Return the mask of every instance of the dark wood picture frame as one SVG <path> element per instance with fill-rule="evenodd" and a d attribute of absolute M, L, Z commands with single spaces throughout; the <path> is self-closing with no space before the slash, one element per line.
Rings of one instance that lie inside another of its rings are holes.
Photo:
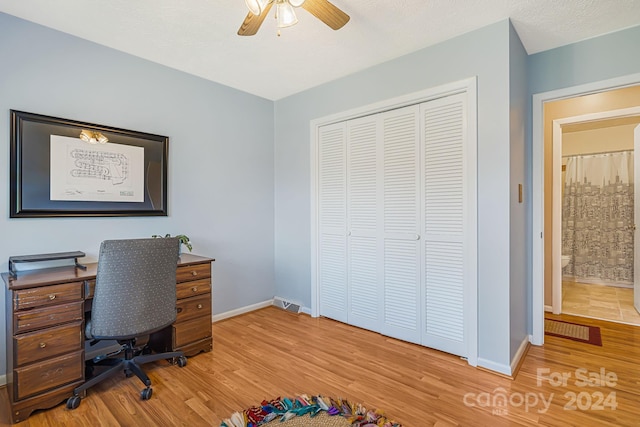
<path fill-rule="evenodd" d="M 100 217 L 123 216 L 167 216 L 167 190 L 168 136 L 163 136 L 59 118 L 14 110 L 10 110 L 10 218 L 57 217 Z M 51 154 L 52 136 L 78 138 L 83 130 L 102 133 L 108 140 L 109 144 L 122 144 L 140 152 L 136 147 L 142 147 L 144 154 L 144 170 L 137 173 L 144 179 L 144 201 L 51 200 Z"/>

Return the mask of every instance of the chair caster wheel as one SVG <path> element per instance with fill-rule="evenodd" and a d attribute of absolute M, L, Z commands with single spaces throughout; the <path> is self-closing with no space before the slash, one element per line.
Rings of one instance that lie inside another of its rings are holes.
<path fill-rule="evenodd" d="M 73 410 L 77 408 L 80 404 L 81 402 L 81 398 L 78 396 L 73 396 L 69 398 L 68 398 L 66 403 L 66 407 L 71 410 Z"/>
<path fill-rule="evenodd" d="M 153 392 L 152 388 L 148 387 L 148 388 L 143 389 L 140 394 L 142 400 L 149 400 L 151 397 L 152 396 Z"/>
<path fill-rule="evenodd" d="M 177 365 L 181 368 L 187 366 L 187 359 L 185 356 L 181 356 L 177 358 Z"/>

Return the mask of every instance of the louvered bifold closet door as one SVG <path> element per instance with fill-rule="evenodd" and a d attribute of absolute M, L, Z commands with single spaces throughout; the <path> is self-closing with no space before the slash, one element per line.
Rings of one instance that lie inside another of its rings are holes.
<path fill-rule="evenodd" d="M 421 112 L 423 137 L 424 173 L 424 234 L 425 277 L 423 345 L 461 356 L 466 356 L 464 297 L 465 243 L 466 190 L 465 183 L 466 99 L 462 93 L 421 104 Z"/>
<path fill-rule="evenodd" d="M 420 157 L 419 106 L 415 105 L 380 114 L 382 130 L 383 163 L 382 161 L 383 187 L 382 211 L 383 217 L 383 305 L 383 334 L 419 344 L 421 340 L 421 315 L 420 292 L 421 275 L 420 250 Z"/>
<path fill-rule="evenodd" d="M 336 124 L 319 127 L 318 146 L 318 226 L 318 257 L 319 305 L 320 315 L 347 323 L 347 297 L 346 200 L 346 123 Z"/>
<path fill-rule="evenodd" d="M 379 204 L 380 182 L 379 173 L 381 129 L 379 117 L 369 116 L 348 121 L 347 126 L 347 169 L 348 262 L 349 303 L 348 314 L 348 323 L 360 327 L 376 331 L 381 331 L 382 305 L 382 268 L 379 262 L 381 249 L 381 224 Z"/>

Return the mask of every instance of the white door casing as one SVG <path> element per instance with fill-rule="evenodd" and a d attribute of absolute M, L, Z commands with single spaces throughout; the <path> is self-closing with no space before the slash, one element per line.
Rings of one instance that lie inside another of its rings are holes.
<path fill-rule="evenodd" d="M 637 311 L 640 312 L 640 236 L 638 232 L 638 224 L 640 220 L 640 124 L 634 128 L 634 281 L 634 287 L 633 291 L 634 295 L 634 306 Z"/>
<path fill-rule="evenodd" d="M 554 314 L 560 314 L 562 310 L 562 269 L 561 265 L 562 247 L 561 241 L 562 233 L 562 189 L 561 174 L 554 173 L 552 179 L 552 216 L 553 220 L 552 243 L 552 310 Z M 585 123 L 640 115 L 640 106 L 627 108 L 593 113 L 553 120 L 553 142 L 552 165 L 554 171 L 561 171 L 562 157 L 562 127 L 571 124 Z M 634 288 L 636 283 L 637 263 L 639 258 L 637 240 L 634 235 Z M 634 149 L 634 200 L 639 190 L 637 185 L 638 175 L 635 171 L 637 157 L 640 153 Z M 638 204 L 634 202 L 634 222 L 638 222 Z M 637 127 L 635 130 L 634 147 L 638 144 Z"/>
<path fill-rule="evenodd" d="M 640 73 L 610 79 L 541 93 L 533 94 L 532 109 L 533 122 L 532 137 L 532 225 L 531 229 L 532 277 L 531 317 L 532 325 L 530 342 L 534 345 L 542 345 L 544 341 L 544 272 L 545 268 L 544 255 L 544 230 L 546 225 L 544 220 L 545 204 L 544 180 L 545 176 L 544 153 L 544 104 L 548 102 L 617 89 L 627 86 L 640 84 Z"/>

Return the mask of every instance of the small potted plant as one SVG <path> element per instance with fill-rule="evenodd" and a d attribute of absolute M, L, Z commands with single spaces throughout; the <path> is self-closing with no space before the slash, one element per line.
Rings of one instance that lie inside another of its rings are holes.
<path fill-rule="evenodd" d="M 182 245 L 186 246 L 190 253 L 192 250 L 192 245 L 190 241 L 189 237 L 183 234 L 178 234 L 180 235 L 172 236 L 180 240 L 181 246 L 179 247 L 182 247 Z M 159 235 L 152 235 L 153 238 L 166 238 L 173 237 L 169 234 L 167 234 L 163 236 Z"/>

